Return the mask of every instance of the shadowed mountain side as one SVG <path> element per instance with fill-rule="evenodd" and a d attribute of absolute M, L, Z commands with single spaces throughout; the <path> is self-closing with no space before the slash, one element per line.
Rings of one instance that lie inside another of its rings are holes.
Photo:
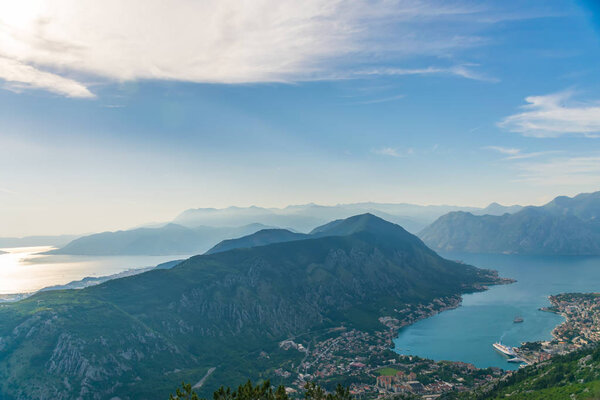
<path fill-rule="evenodd" d="M 231 384 L 247 378 L 260 379 L 278 358 L 278 341 L 292 336 L 342 324 L 368 331 L 382 329 L 378 319 L 407 304 L 426 303 L 433 299 L 481 289 L 482 285 L 499 282 L 494 272 L 445 260 L 400 227 L 368 214 L 335 224 L 337 229 L 351 233 L 346 236 L 332 236 L 281 243 L 192 257 L 171 269 L 155 270 L 76 291 L 43 292 L 21 302 L 0 307 L 0 397 L 68 399 L 117 396 L 123 399 L 166 396 L 170 388 L 184 380 L 200 379 L 210 367 L 220 366 L 202 388 L 207 391 L 214 390 L 214 383 Z M 257 357 L 262 350 L 272 355 L 269 359 Z"/>
<path fill-rule="evenodd" d="M 223 241 L 205 254 L 213 254 L 218 252 L 240 248 L 248 248 L 270 244 L 330 236 L 346 236 L 363 231 L 382 234 L 382 237 L 388 235 L 399 241 L 408 240 L 408 241 L 419 240 L 415 236 L 409 233 L 398 225 L 392 224 L 370 213 L 355 216 L 345 219 L 336 220 L 313 229 L 309 234 L 300 234 L 281 229 L 262 230 L 252 234 L 236 239 Z"/>
<path fill-rule="evenodd" d="M 224 240 L 206 252 L 205 254 L 212 254 L 238 248 L 247 248 L 283 242 L 305 239 L 311 237 L 305 234 L 292 232 L 285 229 L 264 229 L 255 233 L 240 238 Z"/>
<path fill-rule="evenodd" d="M 527 207 L 514 214 L 505 214 L 501 216 L 478 216 L 464 212 L 455 212 L 444 215 L 418 234 L 429 246 L 436 250 L 481 253 L 551 254 L 562 255 L 600 255 L 600 221 L 598 217 L 600 210 L 600 192 L 588 194 L 581 194 L 572 198 L 560 197 L 541 207 Z"/>

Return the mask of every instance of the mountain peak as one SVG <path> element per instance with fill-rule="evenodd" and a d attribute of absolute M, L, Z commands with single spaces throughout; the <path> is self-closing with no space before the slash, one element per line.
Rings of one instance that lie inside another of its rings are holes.
<path fill-rule="evenodd" d="M 402 227 L 387 221 L 370 213 L 364 213 L 344 219 L 339 219 L 313 229 L 310 234 L 316 236 L 346 236 L 362 232 L 366 232 L 380 234 L 385 234 L 396 233 L 409 234 Z"/>

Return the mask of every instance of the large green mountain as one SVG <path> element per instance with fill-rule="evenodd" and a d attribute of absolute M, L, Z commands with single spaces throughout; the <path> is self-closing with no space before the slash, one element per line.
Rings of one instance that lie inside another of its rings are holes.
<path fill-rule="evenodd" d="M 572 198 L 560 197 L 541 207 L 527 207 L 516 213 L 497 216 L 488 215 L 476 216 L 467 212 L 454 212 L 444 215 L 418 234 L 429 246 L 436 250 L 483 253 L 551 254 L 576 255 L 600 255 L 600 192 L 587 194 L 581 194 Z"/>
<path fill-rule="evenodd" d="M 141 228 L 112 232 L 105 232 L 86 236 L 76 239 L 59 249 L 48 252 L 52 254 L 95 255 L 178 255 L 203 253 L 223 239 L 247 235 L 268 227 L 261 224 L 252 224 L 239 227 L 215 227 L 203 226 L 191 228 L 171 223 L 161 227 L 149 228 Z"/>
<path fill-rule="evenodd" d="M 341 236 L 327 236 L 324 229 L 321 237 L 192 257 L 171 269 L 155 270 L 131 277 L 118 279 L 85 289 L 43 292 L 15 304 L 0 305 L 0 399 L 102 399 L 117 396 L 121 399 L 161 398 L 182 381 L 197 382 L 211 367 L 218 367 L 202 388 L 207 391 L 214 390 L 217 383 L 234 385 L 247 379 L 268 378 L 271 370 L 285 359 L 303 357 L 279 349 L 278 342 L 287 338 L 342 324 L 365 330 L 381 329 L 378 319 L 409 303 L 429 302 L 434 298 L 481 289 L 481 285 L 497 282 L 495 273 L 443 259 L 402 228 L 370 215 L 362 215 L 336 224 L 330 234 L 347 233 Z"/>

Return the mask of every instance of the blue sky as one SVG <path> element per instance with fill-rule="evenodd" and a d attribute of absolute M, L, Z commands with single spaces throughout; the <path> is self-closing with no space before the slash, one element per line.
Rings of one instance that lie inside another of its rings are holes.
<path fill-rule="evenodd" d="M 79 2 L 59 1 L 0 6 L 0 222 L 0 235 L 50 234 L 124 228 L 152 221 L 165 221 L 189 207 L 274 206 L 312 202 L 328 204 L 368 201 L 485 206 L 494 200 L 505 204 L 540 204 L 556 196 L 600 189 L 600 25 L 595 3 L 569 1 L 451 2 L 400 0 L 339 2 L 312 0 L 299 7 L 297 2 L 177 1 L 167 8 L 163 2 Z"/>

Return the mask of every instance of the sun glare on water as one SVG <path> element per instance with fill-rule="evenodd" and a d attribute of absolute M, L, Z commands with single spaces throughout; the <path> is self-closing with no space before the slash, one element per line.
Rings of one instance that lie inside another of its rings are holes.
<path fill-rule="evenodd" d="M 24 293 L 34 291 L 42 287 L 47 277 L 48 272 L 41 271 L 33 261 L 37 258 L 43 257 L 42 253 L 53 249 L 53 247 L 45 246 L 39 246 L 37 247 L 29 247 L 9 248 L 1 249 L 6 254 L 0 254 L 0 294 L 5 294 Z"/>

